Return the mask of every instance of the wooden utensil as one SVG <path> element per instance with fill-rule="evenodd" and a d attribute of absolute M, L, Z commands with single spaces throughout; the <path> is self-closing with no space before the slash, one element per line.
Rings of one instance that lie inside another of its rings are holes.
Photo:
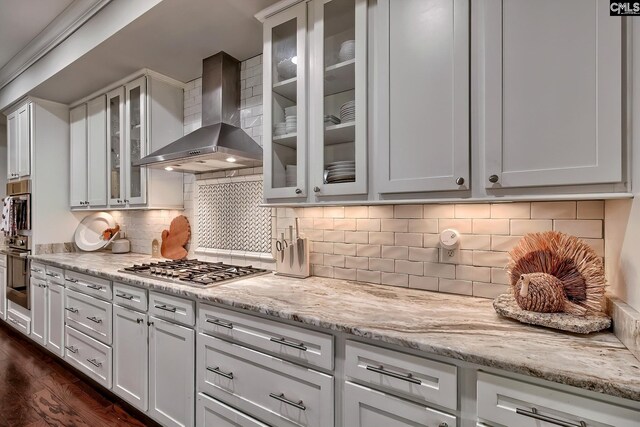
<path fill-rule="evenodd" d="M 174 218 L 171 223 L 169 230 L 164 230 L 162 233 L 161 253 L 163 257 L 170 259 L 182 259 L 187 257 L 188 251 L 183 247 L 189 242 L 190 236 L 190 225 L 188 220 L 185 216 L 181 215 Z"/>

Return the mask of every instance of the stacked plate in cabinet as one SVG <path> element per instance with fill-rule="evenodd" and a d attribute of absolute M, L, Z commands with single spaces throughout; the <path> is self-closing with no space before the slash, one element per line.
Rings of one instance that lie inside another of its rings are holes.
<path fill-rule="evenodd" d="M 342 123 L 347 122 L 354 121 L 355 119 L 355 101 L 352 100 L 345 103 L 340 107 L 340 119 Z"/>
<path fill-rule="evenodd" d="M 348 61 L 355 58 L 355 40 L 347 40 L 341 44 L 338 56 L 340 62 Z"/>
<path fill-rule="evenodd" d="M 332 183 L 355 182 L 355 161 L 336 161 L 328 164 L 326 170 L 326 183 Z"/>
<path fill-rule="evenodd" d="M 297 108 L 298 107 L 294 106 L 284 108 L 285 118 L 284 122 L 275 123 L 274 128 L 274 136 L 280 136 L 289 134 L 293 134 L 297 132 Z"/>
<path fill-rule="evenodd" d="M 297 184 L 297 166 L 295 165 L 285 165 L 285 187 L 295 187 Z"/>

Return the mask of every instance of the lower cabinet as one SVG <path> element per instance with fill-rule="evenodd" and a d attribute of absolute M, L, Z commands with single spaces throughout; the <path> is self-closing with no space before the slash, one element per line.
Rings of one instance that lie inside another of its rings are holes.
<path fill-rule="evenodd" d="M 437 427 L 456 427 L 457 423 L 455 416 L 418 404 L 411 402 L 362 386 L 346 381 L 344 392 L 343 423 L 344 427 L 414 427 L 418 426 Z"/>
<path fill-rule="evenodd" d="M 30 281 L 31 314 L 31 336 L 32 340 L 45 347 L 47 340 L 46 336 L 47 318 L 47 286 L 46 281 L 38 279 L 32 277 Z"/>
<path fill-rule="evenodd" d="M 132 310 L 114 305 L 113 310 L 113 390 L 116 394 L 141 411 L 146 411 L 148 407 L 149 351 L 148 343 L 149 333 L 148 318 L 147 314 L 139 313 Z"/>
<path fill-rule="evenodd" d="M 6 296 L 6 255 L 0 255 L 0 319 L 6 320 L 7 301 Z"/>
<path fill-rule="evenodd" d="M 201 427 L 270 427 L 264 424 L 233 408 L 215 399 L 209 397 L 201 393 L 197 394 L 196 411 L 196 426 Z"/>
<path fill-rule="evenodd" d="M 64 355 L 64 286 L 47 281 L 46 294 L 46 311 L 47 315 L 46 322 L 46 345 L 49 350 L 62 358 Z"/>
<path fill-rule="evenodd" d="M 87 375 L 106 388 L 111 389 L 112 381 L 112 348 L 68 326 L 65 326 L 65 354 L 64 358 L 67 362 Z"/>
<path fill-rule="evenodd" d="M 195 380 L 194 376 L 195 362 L 194 347 L 195 341 L 194 330 L 165 321 L 151 315 L 149 319 L 149 415 L 167 427 L 189 427 L 194 425 L 194 400 Z"/>

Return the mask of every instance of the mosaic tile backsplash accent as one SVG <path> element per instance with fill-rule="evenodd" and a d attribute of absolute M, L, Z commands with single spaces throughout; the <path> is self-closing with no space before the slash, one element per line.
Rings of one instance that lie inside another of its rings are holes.
<path fill-rule="evenodd" d="M 277 208 L 277 233 L 283 232 L 299 216 L 301 231 L 312 241 L 311 250 L 312 275 L 491 298 L 507 291 L 509 283 L 505 269 L 508 259 L 508 252 L 525 233 L 552 230 L 565 232 L 581 238 L 593 247 L 600 256 L 604 256 L 604 238 L 603 233 L 604 201 L 563 201 L 559 202 L 547 202 L 484 204 L 451 204 L 292 208 Z M 456 228 L 462 234 L 460 246 L 451 257 L 439 247 L 439 233 L 446 228 Z"/>
<path fill-rule="evenodd" d="M 263 200 L 263 181 L 225 182 L 214 184 L 198 184 L 198 246 L 204 248 L 227 249 L 237 251 L 264 253 L 270 253 L 271 223 L 271 209 L 259 207 Z"/>

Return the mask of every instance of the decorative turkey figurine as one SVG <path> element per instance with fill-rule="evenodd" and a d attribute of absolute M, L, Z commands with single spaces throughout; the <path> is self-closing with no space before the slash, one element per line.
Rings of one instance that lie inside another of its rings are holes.
<path fill-rule="evenodd" d="M 513 293 L 518 306 L 524 310 L 545 313 L 558 313 L 562 312 L 582 316 L 602 313 L 602 303 L 605 291 L 605 281 L 602 261 L 591 247 L 576 237 L 553 231 L 541 233 L 526 234 L 510 252 L 511 260 L 508 266 Z"/>
<path fill-rule="evenodd" d="M 190 225 L 188 219 L 184 216 L 180 215 L 173 219 L 168 230 L 164 230 L 162 234 L 161 255 L 166 258 L 176 260 L 186 258 L 189 252 L 184 247 L 188 242 L 190 238 Z"/>

